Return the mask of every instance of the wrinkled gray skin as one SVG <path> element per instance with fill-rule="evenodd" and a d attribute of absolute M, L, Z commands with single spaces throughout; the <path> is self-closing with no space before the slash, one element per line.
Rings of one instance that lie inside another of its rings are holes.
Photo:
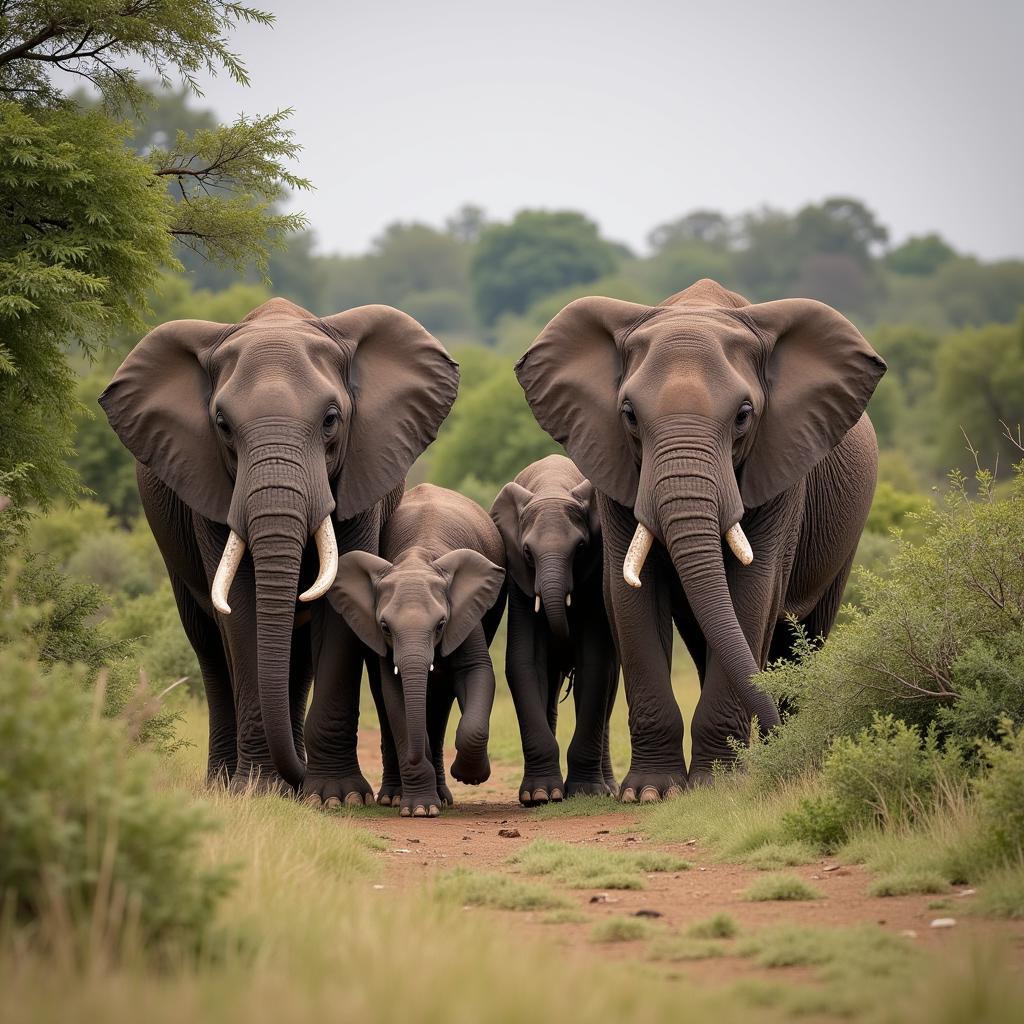
<path fill-rule="evenodd" d="M 319 559 L 310 535 L 330 516 L 339 550 L 377 550 L 380 530 L 402 495 L 407 467 L 430 442 L 455 398 L 459 371 L 440 344 L 409 316 L 386 306 L 369 306 L 321 319 L 280 298 L 258 307 L 239 325 L 178 320 L 153 330 L 127 357 L 100 400 L 116 433 L 137 459 L 141 501 L 167 566 L 181 619 L 201 666 L 210 714 L 209 777 L 244 787 L 255 777 L 261 787 L 304 790 L 332 804 L 373 800 L 356 758 L 359 686 L 365 649 L 323 597 L 308 604 L 296 601 L 317 576 Z M 247 544 L 230 592 L 230 615 L 214 612 L 210 589 L 231 528 Z M 318 678 L 304 735 L 303 717 L 313 674 Z"/>
<path fill-rule="evenodd" d="M 450 771 L 455 780 L 477 786 L 491 775 L 487 750 L 489 719 L 496 686 L 488 648 L 505 606 L 505 562 L 501 540 L 491 519 L 475 502 L 455 492 L 424 483 L 407 492 L 381 534 L 381 558 L 361 551 L 343 555 L 329 598 L 366 645 L 378 653 L 388 721 L 398 744 L 401 782 L 382 785 L 379 803 L 400 806 L 402 816 L 434 817 L 454 801 L 444 779 L 443 744 L 452 701 L 457 698 L 462 715 L 455 737 L 457 755 Z"/>
<path fill-rule="evenodd" d="M 877 444 L 864 408 L 886 365 L 850 322 L 824 304 L 797 298 L 753 305 L 712 281 L 703 281 L 654 307 L 595 297 L 575 301 L 554 318 L 515 368 L 537 420 L 565 449 L 599 492 L 603 534 L 606 602 L 623 667 L 632 745 L 632 764 L 619 790 L 622 800 L 656 800 L 688 784 L 710 782 L 713 763 L 734 761 L 733 742 L 747 743 L 754 717 L 764 732 L 780 721 L 775 703 L 750 680 L 769 658 L 789 651 L 791 633 L 784 616 L 793 614 L 813 637 L 826 636 L 833 624 L 876 483 Z M 703 689 L 692 723 L 692 760 L 687 773 L 682 752 L 682 719 L 670 686 L 673 619 L 696 664 Z M 635 590 L 623 579 L 623 562 L 639 522 L 656 538 Z M 745 567 L 723 543 L 723 535 L 739 522 L 753 549 L 753 563 Z"/>
<path fill-rule="evenodd" d="M 509 575 L 509 610 L 506 652 L 506 674 L 517 712 L 525 761 L 519 799 L 526 807 L 581 794 L 611 795 L 617 791 L 608 749 L 608 722 L 613 706 L 619 666 L 604 606 L 602 590 L 602 542 L 595 490 L 568 458 L 553 454 L 526 467 L 498 495 L 490 511 L 504 542 Z M 563 783 L 556 731 L 558 701 L 563 681 L 571 675 L 577 725 L 567 753 L 567 777 Z"/>

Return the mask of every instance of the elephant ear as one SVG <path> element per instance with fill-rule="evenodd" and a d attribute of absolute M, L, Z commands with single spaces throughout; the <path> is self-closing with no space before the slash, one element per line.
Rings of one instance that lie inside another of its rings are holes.
<path fill-rule="evenodd" d="M 539 425 L 564 447 L 572 460 L 597 489 L 628 508 L 634 503 L 638 481 L 637 467 L 624 438 L 617 399 L 623 368 L 619 343 L 623 334 L 638 320 L 651 312 L 651 307 L 603 297 L 587 297 L 571 302 L 548 325 L 518 362 L 515 371 Z"/>
<path fill-rule="evenodd" d="M 333 608 L 342 615 L 359 638 L 370 648 L 383 657 L 387 651 L 387 646 L 377 620 L 376 607 L 376 590 L 379 579 L 392 568 L 392 563 L 364 551 L 351 551 L 340 557 L 336 578 L 327 596 Z"/>
<path fill-rule="evenodd" d="M 740 474 L 740 492 L 745 508 L 760 506 L 791 486 L 827 455 L 861 416 L 887 365 L 852 323 L 833 308 L 809 299 L 786 299 L 746 307 L 735 314 L 752 326 L 769 348 L 765 367 L 766 405 L 758 423 L 753 445 Z"/>
<path fill-rule="evenodd" d="M 320 321 L 349 354 L 349 380 L 354 410 L 343 467 L 336 485 L 337 519 L 349 519 L 373 506 L 382 497 L 404 481 L 409 468 L 433 439 L 451 408 L 458 390 L 459 368 L 440 343 L 413 318 L 395 308 L 369 304 Z"/>
<path fill-rule="evenodd" d="M 505 570 L 493 563 L 482 554 L 471 549 L 462 548 L 452 551 L 436 559 L 432 564 L 448 582 L 449 618 L 444 631 L 441 648 L 442 655 L 448 655 L 464 642 L 470 632 L 481 620 L 485 612 L 496 603 L 505 579 Z"/>
<path fill-rule="evenodd" d="M 212 386 L 207 359 L 231 326 L 199 320 L 182 320 L 166 323 L 147 334 L 128 355 L 98 400 L 112 427 L 126 448 L 189 506 L 204 517 L 226 524 L 232 495 L 232 482 L 222 459 L 210 412 Z"/>
<path fill-rule="evenodd" d="M 590 481 L 585 479 L 571 490 L 571 495 L 582 507 L 586 513 L 591 546 L 599 546 L 601 537 L 601 525 L 598 511 L 597 500 L 594 488 Z"/>
<path fill-rule="evenodd" d="M 491 516 L 497 527 L 505 548 L 508 570 L 518 587 L 526 594 L 532 594 L 534 590 L 533 574 L 528 570 L 523 557 L 520 523 L 523 509 L 534 496 L 532 492 L 514 481 L 505 485 L 496 497 L 491 509 Z"/>

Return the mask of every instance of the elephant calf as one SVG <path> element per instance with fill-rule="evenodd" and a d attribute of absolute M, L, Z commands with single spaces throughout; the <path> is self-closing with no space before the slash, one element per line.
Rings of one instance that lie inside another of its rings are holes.
<path fill-rule="evenodd" d="M 379 557 L 359 550 L 343 555 L 329 599 L 363 641 L 378 653 L 387 723 L 397 742 L 401 779 L 387 763 L 379 803 L 400 805 L 402 816 L 434 817 L 454 801 L 445 781 L 442 747 L 453 698 L 458 700 L 462 716 L 456 735 L 457 755 L 450 771 L 456 780 L 475 786 L 489 778 L 488 727 L 496 684 L 488 648 L 505 608 L 504 551 L 498 531 L 482 508 L 465 496 L 425 483 L 408 491 L 382 533 Z"/>
<path fill-rule="evenodd" d="M 525 764 L 519 799 L 526 806 L 561 800 L 564 795 L 614 794 L 617 789 L 610 762 L 607 731 L 618 677 L 618 663 L 602 595 L 602 539 L 594 488 L 565 456 L 552 455 L 525 468 L 497 497 L 490 512 L 504 541 L 510 579 L 506 672 L 518 716 Z M 576 711 L 576 728 L 567 753 L 568 779 L 563 783 L 555 730 L 559 692 L 566 677 L 571 677 Z"/>

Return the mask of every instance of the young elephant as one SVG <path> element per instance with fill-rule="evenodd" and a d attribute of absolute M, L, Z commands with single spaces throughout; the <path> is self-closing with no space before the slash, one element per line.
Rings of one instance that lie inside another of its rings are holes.
<path fill-rule="evenodd" d="M 399 748 L 400 780 L 387 770 L 377 801 L 400 806 L 402 816 L 438 816 L 441 807 L 453 803 L 444 775 L 443 744 L 452 701 L 457 698 L 462 715 L 456 735 L 457 755 L 450 771 L 454 779 L 475 786 L 489 778 L 488 725 L 496 687 L 488 648 L 504 610 L 505 594 L 504 554 L 500 536 L 485 512 L 473 501 L 447 489 L 424 483 L 407 492 L 381 535 L 381 558 L 360 550 L 343 555 L 329 599 L 363 641 L 378 653 L 388 721 Z"/>
<path fill-rule="evenodd" d="M 613 794 L 617 791 L 608 749 L 608 720 L 613 706 L 619 666 L 603 602 L 601 529 L 593 487 L 568 458 L 555 454 L 526 467 L 497 497 L 490 511 L 504 542 L 510 580 L 506 672 L 519 721 L 525 764 L 519 799 L 526 806 L 561 800 L 564 795 Z M 563 784 L 555 730 L 559 692 L 564 678 L 571 677 L 576 711 L 576 728 L 567 753 L 568 777 Z"/>

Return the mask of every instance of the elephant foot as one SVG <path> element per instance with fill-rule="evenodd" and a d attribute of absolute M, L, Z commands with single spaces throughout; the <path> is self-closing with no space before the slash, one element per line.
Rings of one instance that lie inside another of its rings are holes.
<path fill-rule="evenodd" d="M 234 794 L 278 795 L 290 797 L 295 796 L 295 790 L 273 767 L 249 763 L 238 765 L 228 784 L 228 791 Z"/>
<path fill-rule="evenodd" d="M 401 782 L 395 782 L 383 781 L 378 791 L 377 798 L 377 803 L 382 806 L 399 806 L 402 792 Z"/>
<path fill-rule="evenodd" d="M 215 762 L 211 760 L 208 766 L 206 776 L 206 785 L 211 788 L 218 789 L 228 788 L 235 773 L 235 765 L 224 761 Z"/>
<path fill-rule="evenodd" d="M 361 774 L 342 776 L 315 774 L 307 774 L 302 784 L 301 793 L 302 799 L 310 806 L 330 810 L 345 806 L 367 806 L 373 804 L 373 791 L 369 784 Z"/>
<path fill-rule="evenodd" d="M 691 768 L 688 775 L 688 788 L 693 789 L 701 787 L 714 785 L 714 773 L 710 770 L 704 770 L 697 768 Z"/>
<path fill-rule="evenodd" d="M 610 794 L 614 797 L 618 797 L 620 791 L 618 782 L 613 775 L 604 775 L 604 783 L 608 786 Z"/>
<path fill-rule="evenodd" d="M 603 778 L 599 780 L 584 780 L 570 774 L 566 781 L 565 793 L 567 798 L 589 795 L 602 796 L 615 796 L 617 790 L 613 790 Z"/>
<path fill-rule="evenodd" d="M 468 785 L 478 785 L 486 781 L 490 776 L 491 770 L 489 760 L 486 751 L 480 754 L 467 755 L 460 751 L 456 755 L 451 767 L 450 773 L 454 779 Z"/>
<path fill-rule="evenodd" d="M 685 768 L 677 772 L 651 773 L 631 771 L 623 781 L 619 789 L 619 798 L 624 803 L 650 803 L 681 794 L 686 787 L 687 779 Z"/>
<path fill-rule="evenodd" d="M 434 818 L 440 816 L 442 800 L 437 791 L 428 793 L 420 792 L 413 795 L 404 795 L 400 797 L 400 816 L 405 817 L 425 817 Z"/>
<path fill-rule="evenodd" d="M 439 780 L 437 787 L 437 793 L 441 800 L 443 807 L 453 807 L 455 802 L 450 788 L 443 782 Z"/>
<path fill-rule="evenodd" d="M 536 773 L 527 771 L 519 788 L 519 801 L 526 807 L 538 806 L 552 802 L 561 802 L 566 792 L 566 788 L 560 772 L 556 771 L 551 773 Z"/>

